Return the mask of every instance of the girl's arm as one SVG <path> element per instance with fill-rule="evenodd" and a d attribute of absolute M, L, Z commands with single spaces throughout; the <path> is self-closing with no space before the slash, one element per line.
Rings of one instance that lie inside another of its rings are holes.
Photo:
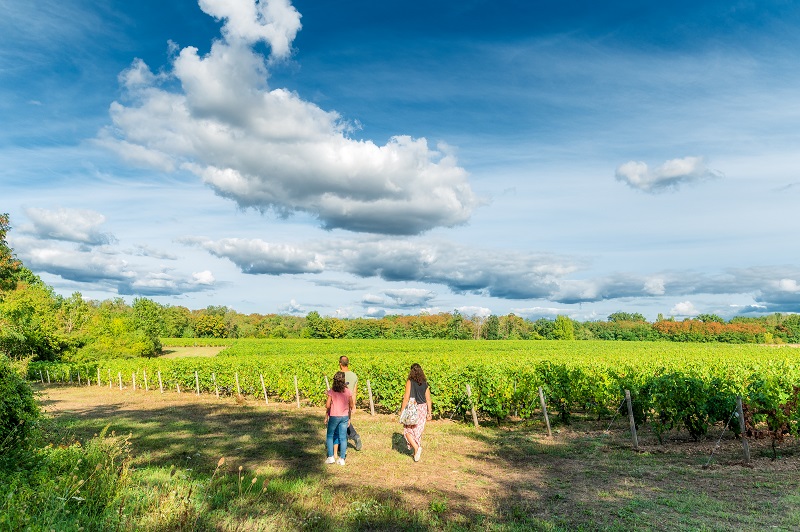
<path fill-rule="evenodd" d="M 428 408 L 427 418 L 428 420 L 432 419 L 432 402 L 430 392 L 430 386 L 428 386 L 425 391 L 425 395 L 426 401 Z"/>
<path fill-rule="evenodd" d="M 407 379 L 405 386 L 405 390 L 400 411 L 401 412 L 405 409 L 408 402 L 410 398 L 411 386 L 411 381 Z"/>

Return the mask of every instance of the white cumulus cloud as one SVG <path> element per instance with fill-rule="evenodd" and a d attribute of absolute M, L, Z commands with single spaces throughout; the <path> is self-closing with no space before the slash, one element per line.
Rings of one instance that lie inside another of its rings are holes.
<path fill-rule="evenodd" d="M 695 307 L 693 303 L 689 301 L 683 301 L 685 302 L 680 302 L 673 306 L 669 313 L 674 316 L 685 317 L 693 317 L 698 315 L 699 311 Z"/>
<path fill-rule="evenodd" d="M 157 76 L 138 58 L 120 77 L 126 98 L 110 106 L 112 125 L 100 132 L 97 141 L 126 159 L 166 171 L 177 168 L 194 173 L 218 193 L 242 207 L 287 216 L 297 211 L 314 215 L 323 227 L 382 234 L 413 235 L 438 227 L 450 227 L 466 223 L 481 200 L 471 191 L 466 172 L 446 145 L 430 146 L 427 139 L 397 135 L 383 145 L 348 137 L 351 126 L 334 111 L 326 111 L 289 90 L 268 87 L 269 64 L 253 47 L 260 42 L 269 44 L 273 59 L 287 56 L 300 25 L 297 11 L 286 0 L 201 0 L 201 9 L 224 22 L 221 40 L 214 41 L 208 54 L 200 56 L 197 47 L 184 47 L 172 60 L 171 69 Z"/>
<path fill-rule="evenodd" d="M 29 208 L 24 211 L 33 224 L 32 232 L 39 238 L 67 241 L 90 245 L 102 245 L 111 243 L 116 240 L 112 234 L 101 232 L 100 227 L 106 220 L 105 216 L 95 211 L 78 209 L 65 209 L 51 210 L 36 208 Z"/>
<path fill-rule="evenodd" d="M 720 173 L 707 168 L 702 157 L 690 157 L 669 160 L 660 166 L 651 170 L 645 162 L 630 161 L 619 166 L 616 171 L 616 179 L 635 189 L 650 193 L 677 189 L 680 185 L 722 176 Z"/>

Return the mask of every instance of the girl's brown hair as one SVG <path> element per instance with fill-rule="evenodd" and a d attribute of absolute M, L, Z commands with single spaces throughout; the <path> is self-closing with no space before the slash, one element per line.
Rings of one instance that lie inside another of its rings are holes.
<path fill-rule="evenodd" d="M 339 371 L 335 373 L 333 379 L 332 390 L 336 392 L 344 392 L 346 385 L 344 372 Z"/>
<path fill-rule="evenodd" d="M 409 374 L 408 379 L 417 382 L 417 384 L 421 384 L 426 382 L 426 377 L 419 363 L 415 363 L 411 365 Z"/>

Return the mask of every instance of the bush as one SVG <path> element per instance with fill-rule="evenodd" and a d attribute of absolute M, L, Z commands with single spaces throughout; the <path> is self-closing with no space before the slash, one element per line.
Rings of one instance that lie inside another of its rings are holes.
<path fill-rule="evenodd" d="M 41 414 L 32 389 L 28 383 L 24 380 L 16 367 L 7 357 L 0 355 L 0 449 L 5 449 L 23 443 L 35 424 L 39 419 Z"/>

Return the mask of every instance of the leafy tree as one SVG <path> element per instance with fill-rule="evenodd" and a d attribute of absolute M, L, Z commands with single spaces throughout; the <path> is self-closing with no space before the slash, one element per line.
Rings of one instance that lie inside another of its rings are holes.
<path fill-rule="evenodd" d="M 620 322 L 624 321 L 629 322 L 646 322 L 645 318 L 642 314 L 638 313 L 619 312 L 615 312 L 608 316 L 608 322 Z"/>
<path fill-rule="evenodd" d="M 490 315 L 487 319 L 485 325 L 483 329 L 483 337 L 488 340 L 496 340 L 500 338 L 500 321 L 497 315 Z"/>
<path fill-rule="evenodd" d="M 700 314 L 695 318 L 699 321 L 706 323 L 725 323 L 724 319 L 719 316 L 715 314 Z"/>
<path fill-rule="evenodd" d="M 56 300 L 50 288 L 44 285 L 38 286 L 30 286 L 21 282 L 14 290 L 6 292 L 4 298 L 0 303 L 0 320 L 6 323 L 7 330 L 0 336 L 0 347 L 10 357 L 16 359 L 32 357 L 36 360 L 54 360 L 59 357 L 66 344 L 58 326 Z"/>
<path fill-rule="evenodd" d="M 553 335 L 555 339 L 564 340 L 574 340 L 574 328 L 573 321 L 566 316 L 558 315 L 555 320 L 553 330 Z"/>
<path fill-rule="evenodd" d="M 16 259 L 6 240 L 7 233 L 10 229 L 9 220 L 9 215 L 6 213 L 0 213 L 0 291 L 14 289 L 17 279 L 16 275 L 21 267 L 21 262 Z"/>
<path fill-rule="evenodd" d="M 163 308 L 157 303 L 151 300 L 144 298 L 137 298 L 133 300 L 132 313 L 133 327 L 148 337 L 155 347 L 156 352 L 161 350 L 161 343 L 160 338 L 165 335 L 166 329 L 164 325 L 163 312 Z"/>

